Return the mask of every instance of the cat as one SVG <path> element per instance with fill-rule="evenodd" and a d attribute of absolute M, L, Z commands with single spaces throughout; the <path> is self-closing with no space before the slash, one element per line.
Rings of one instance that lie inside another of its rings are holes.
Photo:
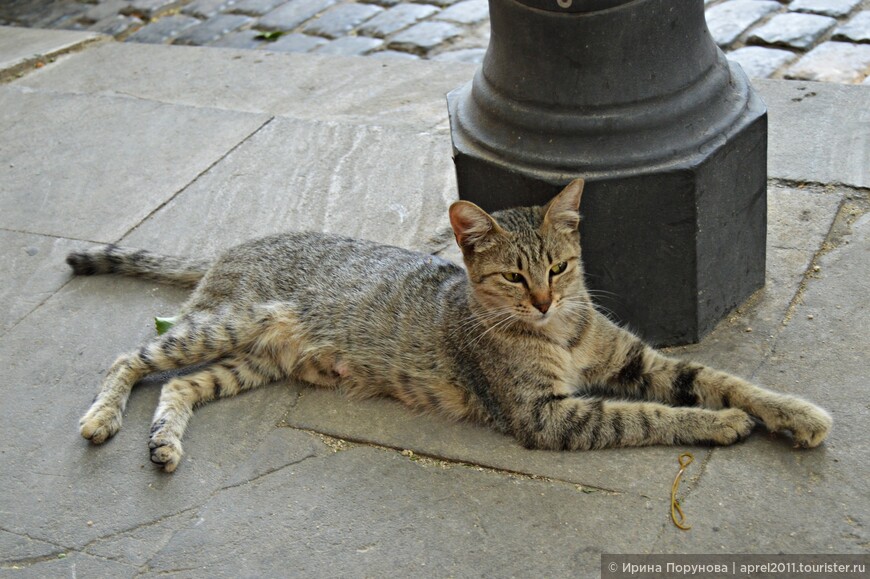
<path fill-rule="evenodd" d="M 790 430 L 797 446 L 816 447 L 828 436 L 833 420 L 824 410 L 799 398 L 766 390 L 732 375 L 663 355 L 597 311 L 584 284 L 579 235 L 582 178 L 570 183 L 545 206 L 508 209 L 489 214 L 469 201 L 457 201 L 449 207 L 450 224 L 467 270 L 436 256 L 356 239 L 318 233 L 285 233 L 250 241 L 230 249 L 212 263 L 108 246 L 69 254 L 67 261 L 76 275 L 123 273 L 195 288 L 171 328 L 113 363 L 93 404 L 80 421 L 80 435 L 100 445 L 119 430 L 132 385 L 150 373 L 198 365 L 190 374 L 173 377 L 163 386 L 149 435 L 151 461 L 172 473 L 182 459 L 182 437 L 195 406 L 279 380 L 296 379 L 320 386 L 337 387 L 353 396 L 391 396 L 415 410 L 483 424 L 515 437 L 525 448 L 571 450 L 650 445 L 700 444 L 729 445 L 749 436 L 758 418 L 770 431 Z"/>

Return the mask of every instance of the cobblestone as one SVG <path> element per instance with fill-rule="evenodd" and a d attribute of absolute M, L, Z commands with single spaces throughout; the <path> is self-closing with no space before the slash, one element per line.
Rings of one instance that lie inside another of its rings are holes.
<path fill-rule="evenodd" d="M 268 43 L 263 47 L 268 50 L 286 52 L 307 52 L 322 45 L 327 43 L 328 41 L 324 39 L 299 33 L 291 33 L 280 37 L 277 41 Z"/>
<path fill-rule="evenodd" d="M 243 14 L 251 16 L 261 16 L 268 13 L 282 5 L 288 2 L 288 0 L 238 0 L 230 10 L 233 13 Z"/>
<path fill-rule="evenodd" d="M 237 30 L 251 24 L 254 20 L 251 18 L 243 15 L 227 14 L 223 14 L 205 21 L 198 25 L 187 29 L 179 34 L 174 42 L 175 44 L 196 45 L 204 45 L 214 41 L 230 32 Z"/>
<path fill-rule="evenodd" d="M 815 48 L 788 69 L 785 75 L 786 78 L 794 79 L 856 84 L 865 79 L 870 68 L 870 45 L 838 42 L 824 42 Z"/>
<path fill-rule="evenodd" d="M 390 48 L 421 54 L 428 52 L 447 40 L 455 38 L 461 35 L 461 29 L 454 25 L 446 22 L 440 22 L 424 21 L 395 35 L 389 44 Z"/>
<path fill-rule="evenodd" d="M 800 12 L 813 13 L 838 18 L 846 16 L 856 7 L 860 4 L 862 0 L 794 0 L 788 6 L 789 10 Z"/>
<path fill-rule="evenodd" d="M 107 0 L 88 8 L 82 15 L 83 20 L 91 23 L 99 21 L 105 18 L 119 14 L 122 9 L 126 8 L 130 3 L 126 0 Z"/>
<path fill-rule="evenodd" d="M 861 43 L 870 43 L 870 10 L 860 12 L 846 23 L 838 27 L 834 32 L 833 39 Z"/>
<path fill-rule="evenodd" d="M 488 18 L 488 0 L 465 0 L 455 4 L 443 10 L 434 18 L 438 20 L 443 20 L 455 22 L 463 24 L 472 24 L 484 21 Z"/>
<path fill-rule="evenodd" d="M 208 19 L 226 10 L 235 4 L 235 0 L 195 0 L 182 9 L 182 13 L 202 19 Z"/>
<path fill-rule="evenodd" d="M 768 78 L 785 65 L 794 60 L 797 56 L 792 51 L 756 46 L 751 46 L 738 49 L 728 54 L 728 59 L 738 62 L 749 78 Z"/>
<path fill-rule="evenodd" d="M 343 36 L 385 9 L 378 6 L 367 4 L 350 3 L 340 5 L 332 8 L 304 27 L 303 32 L 333 39 Z"/>
<path fill-rule="evenodd" d="M 184 0 L 135 0 L 126 8 L 121 11 L 122 14 L 139 17 L 147 20 L 161 15 L 178 8 L 187 2 Z"/>
<path fill-rule="evenodd" d="M 754 31 L 748 38 L 749 44 L 762 44 L 787 47 L 799 49 L 806 49 L 814 45 L 817 40 L 837 24 L 837 20 L 831 17 L 814 14 L 793 13 L 777 14 L 764 25 Z"/>
<path fill-rule="evenodd" d="M 200 20 L 193 17 L 179 14 L 162 18 L 144 26 L 128 37 L 127 41 L 157 44 L 165 43 L 175 38 L 183 31 L 187 29 L 200 24 Z"/>
<path fill-rule="evenodd" d="M 102 32 L 130 42 L 166 42 L 270 50 L 333 52 L 395 58 L 422 58 L 461 62 L 482 62 L 490 36 L 487 0 L 0 0 L 0 24 L 33 27 L 87 29 Z M 870 45 L 870 0 L 704 0 L 708 26 L 715 42 L 753 78 L 797 78 L 861 84 L 870 70 L 865 64 L 866 46 Z"/>
<path fill-rule="evenodd" d="M 408 27 L 438 12 L 439 8 L 426 4 L 399 4 L 380 13 L 360 27 L 359 32 L 364 35 L 382 38 Z"/>
<path fill-rule="evenodd" d="M 338 0 L 292 0 L 265 15 L 260 19 L 258 27 L 265 30 L 272 30 L 287 31 L 295 29 L 311 18 L 335 4 Z"/>
<path fill-rule="evenodd" d="M 770 0 L 731 0 L 713 6 L 706 11 L 706 18 L 709 30 L 715 42 L 723 48 L 731 45 L 751 26 L 767 15 L 780 9 L 781 5 L 777 2 Z"/>
<path fill-rule="evenodd" d="M 262 40 L 258 39 L 260 32 L 251 29 L 247 29 L 230 33 L 209 43 L 208 46 L 228 48 L 249 49 L 255 49 L 267 44 Z"/>
<path fill-rule="evenodd" d="M 143 21 L 137 17 L 118 14 L 104 18 L 86 28 L 91 31 L 98 32 L 119 38 L 123 38 L 143 25 Z"/>
<path fill-rule="evenodd" d="M 367 54 L 378 48 L 383 44 L 382 40 L 373 38 L 363 37 L 346 36 L 346 37 L 331 41 L 315 49 L 313 53 L 334 55 L 353 56 L 359 56 Z"/>

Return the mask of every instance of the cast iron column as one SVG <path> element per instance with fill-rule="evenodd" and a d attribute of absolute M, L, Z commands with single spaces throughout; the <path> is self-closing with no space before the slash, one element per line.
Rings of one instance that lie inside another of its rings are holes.
<path fill-rule="evenodd" d="M 765 283 L 767 109 L 737 65 L 730 65 L 713 41 L 706 26 L 703 0 L 490 0 L 491 39 L 483 64 L 471 82 L 447 95 L 460 197 L 491 210 L 517 205 L 542 204 L 572 179 L 582 175 L 587 181 L 581 208 L 581 233 L 588 283 L 601 305 L 653 343 L 676 344 L 697 341 L 737 305 Z"/>

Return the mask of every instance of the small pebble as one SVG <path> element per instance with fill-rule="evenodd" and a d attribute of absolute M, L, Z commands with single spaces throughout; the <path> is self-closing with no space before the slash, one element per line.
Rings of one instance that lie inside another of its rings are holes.
<path fill-rule="evenodd" d="M 814 319 L 814 315 L 812 314 L 808 314 L 807 317 L 807 319 L 811 320 Z"/>
<path fill-rule="evenodd" d="M 820 266 L 816 265 L 814 266 L 813 267 L 813 271 L 816 272 L 820 271 Z"/>

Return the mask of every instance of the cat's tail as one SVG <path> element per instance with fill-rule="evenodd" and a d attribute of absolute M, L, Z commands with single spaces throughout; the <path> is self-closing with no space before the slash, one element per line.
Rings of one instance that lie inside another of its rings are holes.
<path fill-rule="evenodd" d="M 205 274 L 211 265 L 208 260 L 167 256 L 146 251 L 124 248 L 113 245 L 108 245 L 83 251 L 70 253 L 65 260 L 76 275 L 118 274 L 144 278 L 186 287 L 194 287 Z"/>

